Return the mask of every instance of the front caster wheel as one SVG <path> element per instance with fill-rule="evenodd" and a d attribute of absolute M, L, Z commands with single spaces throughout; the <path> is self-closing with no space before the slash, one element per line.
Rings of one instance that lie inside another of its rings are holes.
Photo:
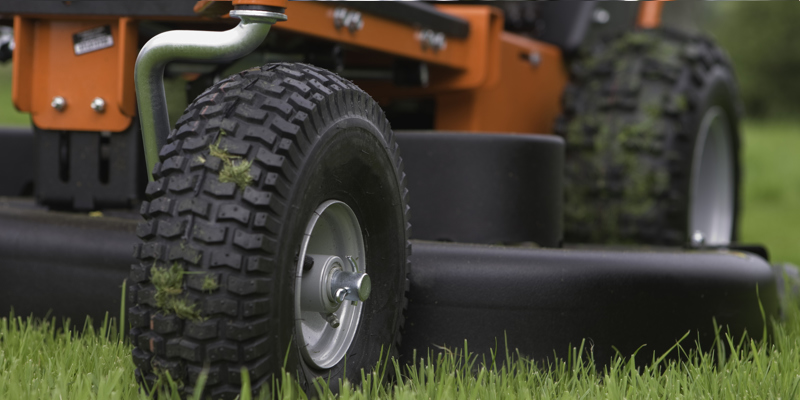
<path fill-rule="evenodd" d="M 359 382 L 362 368 L 375 368 L 381 354 L 396 353 L 406 299 L 409 246 L 407 195 L 401 161 L 389 125 L 378 105 L 355 85 L 326 70 L 303 64 L 274 64 L 242 72 L 212 86 L 191 103 L 162 150 L 142 208 L 143 222 L 137 230 L 143 241 L 134 250 L 140 262 L 132 267 L 130 293 L 133 351 L 138 378 L 152 387 L 167 372 L 182 383 L 184 393 L 190 393 L 204 368 L 209 372 L 204 392 L 214 398 L 234 398 L 239 394 L 242 368 L 247 369 L 255 390 L 267 383 L 285 364 L 307 391 L 315 379 L 324 378 L 335 392 L 340 379 Z"/>

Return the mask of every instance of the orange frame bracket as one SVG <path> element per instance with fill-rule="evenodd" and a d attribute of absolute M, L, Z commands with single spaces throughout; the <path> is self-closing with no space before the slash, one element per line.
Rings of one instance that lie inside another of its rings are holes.
<path fill-rule="evenodd" d="M 129 18 L 89 18 L 60 20 L 34 16 L 18 16 L 14 17 L 14 30 L 16 46 L 13 62 L 12 101 L 18 110 L 31 113 L 34 124 L 39 128 L 49 130 L 90 131 L 123 131 L 129 126 L 136 114 L 136 100 L 133 82 L 133 70 L 138 50 L 136 24 Z M 107 28 L 110 38 L 108 46 L 77 54 L 74 35 L 98 28 Z M 59 110 L 51 105 L 56 97 L 64 98 L 65 106 Z M 102 99 L 105 107 L 101 110 L 91 107 L 96 98 Z"/>
<path fill-rule="evenodd" d="M 653 29 L 660 26 L 662 10 L 663 9 L 664 1 L 656 0 L 642 1 L 639 6 L 639 10 L 636 23 L 637 27 L 644 29 Z"/>

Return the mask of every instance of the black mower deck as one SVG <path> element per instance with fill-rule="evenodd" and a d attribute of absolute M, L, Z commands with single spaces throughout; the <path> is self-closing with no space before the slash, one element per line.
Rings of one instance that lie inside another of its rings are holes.
<path fill-rule="evenodd" d="M 778 307 L 775 279 L 770 265 L 762 258 L 751 253 L 735 251 L 685 251 L 678 249 L 623 250 L 547 249 L 414 241 L 409 302 L 401 352 L 407 359 L 416 348 L 420 355 L 440 346 L 459 347 L 468 339 L 470 351 L 484 353 L 497 347 L 504 354 L 507 339 L 509 349 L 540 360 L 564 354 L 585 339 L 599 363 L 615 354 L 615 348 L 627 356 L 646 343 L 645 353 L 665 351 L 689 331 L 685 346 L 692 347 L 697 339 L 708 349 L 714 336 L 713 320 L 737 334 L 746 329 L 752 336 L 761 337 L 765 318 L 777 317 Z M 65 317 L 81 323 L 87 314 L 99 321 L 107 311 L 111 316 L 119 315 L 122 282 L 128 275 L 138 218 L 135 214 L 106 212 L 101 216 L 53 212 L 35 208 L 32 200 L 0 198 L 0 307 L 5 314 L 13 307 L 17 315 Z"/>

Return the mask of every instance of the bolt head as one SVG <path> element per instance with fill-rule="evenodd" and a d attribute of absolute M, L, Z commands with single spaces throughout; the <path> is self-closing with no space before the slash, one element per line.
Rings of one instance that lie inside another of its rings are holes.
<path fill-rule="evenodd" d="M 95 112 L 99 113 L 103 113 L 105 110 L 105 100 L 99 97 L 97 97 L 91 102 L 91 107 Z"/>
<path fill-rule="evenodd" d="M 55 96 L 51 102 L 51 107 L 60 112 L 63 111 L 66 106 L 66 100 L 61 96 Z"/>
<path fill-rule="evenodd" d="M 338 318 L 335 314 L 329 314 L 326 318 L 327 321 L 333 329 L 340 327 L 340 322 Z"/>
<path fill-rule="evenodd" d="M 697 230 L 692 235 L 691 239 L 691 243 L 692 247 L 702 247 L 705 243 L 704 235 L 701 231 Z"/>

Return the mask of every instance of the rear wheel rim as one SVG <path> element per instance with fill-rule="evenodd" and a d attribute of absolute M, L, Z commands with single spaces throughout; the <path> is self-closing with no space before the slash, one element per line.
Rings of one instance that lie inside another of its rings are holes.
<path fill-rule="evenodd" d="M 691 175 L 689 230 L 688 234 L 694 244 L 717 245 L 729 245 L 732 238 L 734 219 L 734 159 L 732 137 L 732 131 L 724 109 L 719 106 L 715 106 L 706 111 L 701 121 L 693 156 Z"/>
<path fill-rule="evenodd" d="M 309 292 L 309 278 L 317 284 L 319 279 L 326 279 L 308 271 L 304 272 L 304 261 L 307 255 L 312 256 L 318 262 L 322 258 L 339 258 L 338 266 L 351 273 L 353 268 L 365 273 L 365 248 L 360 226 L 356 215 L 347 204 L 336 200 L 330 200 L 321 204 L 313 213 L 306 227 L 298 258 L 295 286 L 295 319 L 298 344 L 303 358 L 310 366 L 320 369 L 328 369 L 339 363 L 345 356 L 355 337 L 364 305 L 362 301 L 357 302 L 345 301 L 338 305 L 329 315 L 334 314 L 340 325 L 335 329 L 322 312 L 304 307 L 309 297 L 320 297 L 320 292 L 316 291 Z"/>

